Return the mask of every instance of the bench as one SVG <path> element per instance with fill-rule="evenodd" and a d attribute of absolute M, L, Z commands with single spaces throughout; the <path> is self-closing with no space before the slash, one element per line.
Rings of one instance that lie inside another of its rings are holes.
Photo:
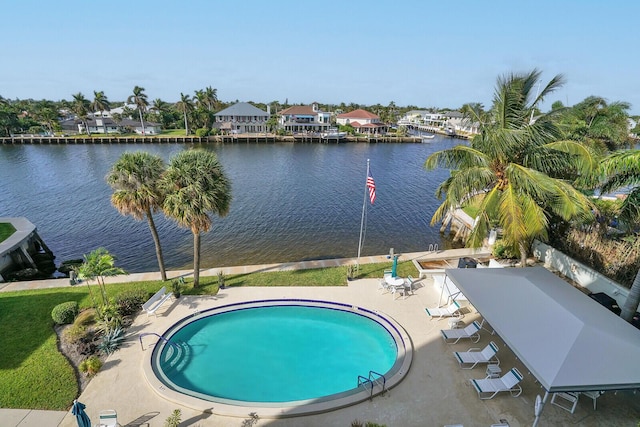
<path fill-rule="evenodd" d="M 165 287 L 163 286 L 160 290 L 155 293 L 149 300 L 142 305 L 143 310 L 147 312 L 147 317 L 151 314 L 155 314 L 155 313 L 162 305 L 162 304 L 172 296 L 172 292 L 167 292 Z"/>

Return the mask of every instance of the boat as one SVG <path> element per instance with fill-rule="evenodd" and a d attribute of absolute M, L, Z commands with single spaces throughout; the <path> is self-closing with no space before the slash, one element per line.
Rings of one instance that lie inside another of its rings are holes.
<path fill-rule="evenodd" d="M 324 132 L 320 135 L 323 139 L 332 140 L 340 140 L 345 138 L 347 134 L 347 132 L 341 132 L 334 128 L 331 128 Z"/>
<path fill-rule="evenodd" d="M 435 135 L 426 135 L 428 136 L 423 136 L 421 137 L 421 141 L 422 143 L 426 143 L 435 138 Z"/>

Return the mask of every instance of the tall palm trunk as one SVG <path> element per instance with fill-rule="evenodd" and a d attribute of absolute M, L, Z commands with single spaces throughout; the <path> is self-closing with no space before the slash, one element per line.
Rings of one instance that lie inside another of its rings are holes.
<path fill-rule="evenodd" d="M 159 237 L 151 211 L 148 207 L 146 210 L 146 214 L 148 222 L 153 238 L 155 246 L 157 258 L 162 280 L 165 281 L 167 280 L 166 272 L 163 259 L 163 255 Z"/>
<path fill-rule="evenodd" d="M 196 232 L 194 235 L 194 288 L 199 287 L 199 277 L 200 255 L 200 232 Z"/>
<path fill-rule="evenodd" d="M 629 322 L 631 321 L 634 314 L 637 310 L 640 302 L 640 269 L 636 275 L 628 296 L 622 308 L 621 317 L 625 320 Z"/>
<path fill-rule="evenodd" d="M 184 114 L 185 126 L 185 135 L 188 136 L 189 132 L 188 133 L 188 129 L 187 114 L 185 110 Z"/>
<path fill-rule="evenodd" d="M 146 135 L 145 130 L 143 119 L 142 111 L 139 107 L 138 109 L 139 111 L 139 115 L 141 123 L 142 131 L 142 135 Z"/>

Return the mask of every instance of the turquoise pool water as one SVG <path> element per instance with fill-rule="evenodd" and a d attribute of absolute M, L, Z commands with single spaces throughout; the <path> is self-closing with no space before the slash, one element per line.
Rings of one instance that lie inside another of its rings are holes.
<path fill-rule="evenodd" d="M 322 398 L 356 389 L 358 374 L 367 377 L 371 370 L 385 375 L 393 366 L 399 353 L 396 342 L 390 332 L 377 321 L 350 311 L 318 307 L 281 305 L 239 309 L 206 316 L 195 320 L 166 335 L 175 345 L 164 345 L 156 358 L 156 370 L 162 382 L 177 391 L 208 400 L 223 399 L 244 402 L 288 402 Z"/>

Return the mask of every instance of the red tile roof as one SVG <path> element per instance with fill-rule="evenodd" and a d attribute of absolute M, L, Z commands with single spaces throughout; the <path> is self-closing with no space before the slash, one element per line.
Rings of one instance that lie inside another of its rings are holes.
<path fill-rule="evenodd" d="M 377 115 L 362 109 L 358 109 L 347 113 L 343 113 L 338 115 L 337 118 L 342 118 L 365 119 L 379 119 L 379 116 Z"/>

